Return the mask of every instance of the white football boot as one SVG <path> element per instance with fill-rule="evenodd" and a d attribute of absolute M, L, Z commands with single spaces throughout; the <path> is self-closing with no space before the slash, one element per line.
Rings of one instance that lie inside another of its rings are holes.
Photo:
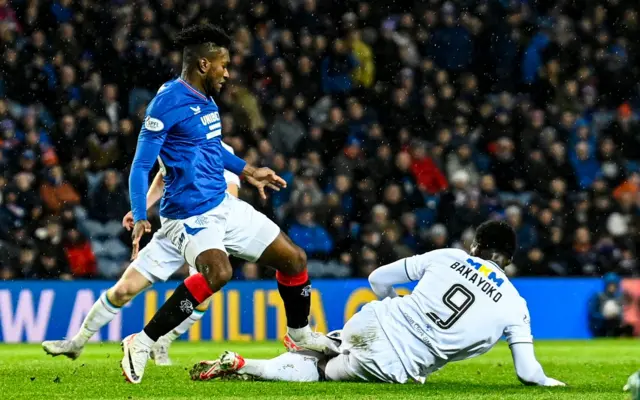
<path fill-rule="evenodd" d="M 121 343 L 123 353 L 123 357 L 121 364 L 122 372 L 128 382 L 136 384 L 140 383 L 144 374 L 144 371 L 149 358 L 150 349 L 147 347 L 136 341 L 136 334 L 133 334 L 126 337 Z"/>
<path fill-rule="evenodd" d="M 56 356 L 63 355 L 73 360 L 79 357 L 82 352 L 84 347 L 72 340 L 56 340 L 52 341 L 46 341 L 42 342 L 42 346 L 45 352 L 50 355 L 55 357 Z"/>

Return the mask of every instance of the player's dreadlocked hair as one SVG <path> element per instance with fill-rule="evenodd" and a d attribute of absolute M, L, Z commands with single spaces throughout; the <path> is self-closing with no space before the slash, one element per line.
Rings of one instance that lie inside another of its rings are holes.
<path fill-rule="evenodd" d="M 201 24 L 192 26 L 184 29 L 177 35 L 174 42 L 177 48 L 183 49 L 183 59 L 185 64 L 191 64 L 194 59 L 206 56 L 210 56 L 221 48 L 229 48 L 231 41 L 230 37 L 220 27 L 210 24 Z"/>
<path fill-rule="evenodd" d="M 478 227 L 475 234 L 474 243 L 477 248 L 476 252 L 478 255 L 485 254 L 483 258 L 492 259 L 487 253 L 497 253 L 504 257 L 510 262 L 516 249 L 516 234 L 514 230 L 507 222 L 492 220 L 483 223 Z"/>

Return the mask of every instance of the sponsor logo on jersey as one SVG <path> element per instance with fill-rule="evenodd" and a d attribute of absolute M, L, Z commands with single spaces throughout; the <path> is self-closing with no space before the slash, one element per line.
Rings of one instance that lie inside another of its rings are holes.
<path fill-rule="evenodd" d="M 145 128 L 150 131 L 157 132 L 161 131 L 164 129 L 164 125 L 162 121 L 158 119 L 148 116 L 145 119 L 144 124 Z"/>
<path fill-rule="evenodd" d="M 194 228 L 187 225 L 188 224 L 183 224 L 185 230 L 188 235 L 193 236 L 197 235 L 200 232 L 206 229 L 205 227 L 198 227 Z"/>
<path fill-rule="evenodd" d="M 215 112 L 209 113 L 200 117 L 200 119 L 203 125 L 210 125 L 220 121 L 220 117 L 218 112 L 217 111 Z"/>
<path fill-rule="evenodd" d="M 199 106 L 195 107 L 190 107 L 190 108 L 194 113 L 194 115 L 197 115 L 201 113 L 201 107 Z"/>
<path fill-rule="evenodd" d="M 471 258 L 469 258 L 465 261 L 481 274 L 488 278 L 488 279 L 492 281 L 499 287 L 504 283 L 504 278 L 499 278 L 493 269 L 490 268 L 481 263 L 476 262 Z"/>
<path fill-rule="evenodd" d="M 494 302 L 498 302 L 503 296 L 501 292 L 495 286 L 501 286 L 504 280 L 500 278 L 495 278 L 499 280 L 498 284 L 495 279 L 491 279 L 491 273 L 495 274 L 495 272 L 488 273 L 486 274 L 480 271 L 481 264 L 477 269 L 475 264 L 471 267 L 459 262 L 455 262 L 449 267 L 453 270 L 457 272 L 471 283 L 475 285 L 485 294 L 491 298 Z"/>

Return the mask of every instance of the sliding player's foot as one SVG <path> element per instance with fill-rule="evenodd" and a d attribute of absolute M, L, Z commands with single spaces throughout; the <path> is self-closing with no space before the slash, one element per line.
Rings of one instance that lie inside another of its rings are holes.
<path fill-rule="evenodd" d="M 225 351 L 218 359 L 211 361 L 202 361 L 194 365 L 190 372 L 191 379 L 205 381 L 218 378 L 227 377 L 231 375 L 236 375 L 237 371 L 241 369 L 245 364 L 244 358 L 235 352 Z"/>
<path fill-rule="evenodd" d="M 128 382 L 136 384 L 141 382 L 147 362 L 149 358 L 149 348 L 135 341 L 136 334 L 133 334 L 126 337 L 121 344 L 123 352 L 123 358 L 121 362 L 121 366 L 123 374 Z"/>
<path fill-rule="evenodd" d="M 329 355 L 334 355 L 339 353 L 338 343 L 325 335 L 317 332 L 309 331 L 302 337 L 295 340 L 288 332 L 284 339 L 284 345 L 289 351 L 296 352 L 307 350 Z"/>
<path fill-rule="evenodd" d="M 152 346 L 150 354 L 150 358 L 154 360 L 155 364 L 159 366 L 171 366 L 172 362 L 169 356 L 168 352 L 171 342 L 163 336 Z"/>
<path fill-rule="evenodd" d="M 48 354 L 55 357 L 56 356 L 63 355 L 73 360 L 79 357 L 83 350 L 83 346 L 78 344 L 72 340 L 57 340 L 53 341 L 44 341 L 42 344 L 43 350 Z"/>

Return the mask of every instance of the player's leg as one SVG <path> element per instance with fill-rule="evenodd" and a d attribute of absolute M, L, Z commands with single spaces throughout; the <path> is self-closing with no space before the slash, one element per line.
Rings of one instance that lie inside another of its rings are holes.
<path fill-rule="evenodd" d="M 191 316 L 195 308 L 224 286 L 232 278 L 232 268 L 223 244 L 227 212 L 223 203 L 205 215 L 192 217 L 185 220 L 164 220 L 161 232 L 166 235 L 183 255 L 188 264 L 197 268 L 199 273 L 191 276 L 175 289 L 172 295 L 160 308 L 140 333 L 131 335 L 123 340 L 122 344 L 124 355 L 121 363 L 123 374 L 130 383 L 140 383 L 152 348 L 159 339 L 181 324 L 186 319 Z"/>
<path fill-rule="evenodd" d="M 207 278 L 201 273 L 189 277 L 181 285 L 177 287 L 172 295 L 160 308 L 140 333 L 131 335 L 124 339 L 122 343 L 123 353 L 123 358 L 121 362 L 122 371 L 127 381 L 137 384 L 141 382 L 149 357 L 151 349 L 160 338 L 178 326 L 193 313 L 195 307 L 204 302 L 214 293 L 209 284 L 209 280 L 219 283 L 214 287 L 217 292 L 231 277 L 231 267 L 226 253 L 218 250 L 210 250 L 201 254 L 207 254 L 206 265 L 222 265 L 222 268 L 209 268 L 205 270 Z M 198 261 L 204 263 L 199 255 Z M 225 260 L 228 265 L 228 273 L 226 269 Z"/>
<path fill-rule="evenodd" d="M 156 233 L 152 239 L 125 271 L 123 275 L 114 286 L 101 295 L 94 304 L 83 322 L 79 331 L 73 338 L 68 340 L 43 342 L 43 347 L 47 353 L 55 356 L 63 354 L 71 358 L 76 358 L 88 340 L 100 329 L 111 321 L 124 305 L 153 283 L 159 281 L 165 281 L 178 269 L 182 266 L 183 260 L 182 256 L 169 240 L 160 233 Z"/>
<path fill-rule="evenodd" d="M 279 292 L 284 304 L 287 318 L 288 333 L 285 339 L 285 344 L 289 350 L 299 350 L 303 348 L 321 352 L 328 348 L 337 352 L 334 343 L 323 335 L 314 333 L 309 326 L 309 318 L 311 299 L 311 282 L 307 272 L 307 260 L 305 252 L 299 247 L 294 244 L 286 234 L 279 232 L 278 236 L 272 241 L 257 260 L 260 265 L 269 266 L 276 269 L 276 278 Z"/>
<path fill-rule="evenodd" d="M 210 303 L 210 298 L 197 306 L 191 315 L 189 316 L 176 327 L 162 337 L 160 337 L 151 350 L 150 356 L 155 361 L 156 365 L 165 366 L 173 365 L 169 357 L 169 348 L 172 342 L 190 329 L 194 324 L 200 320 L 208 308 Z M 190 275 L 198 274 L 194 267 L 189 267 Z"/>
<path fill-rule="evenodd" d="M 81 353 L 88 340 L 99 330 L 113 319 L 120 311 L 122 306 L 126 304 L 139 293 L 153 283 L 150 280 L 130 265 L 116 284 L 101 295 L 91 308 L 84 320 L 79 330 L 73 338 L 65 340 L 44 341 L 42 345 L 45 352 L 53 356 L 64 355 L 72 359 L 76 359 Z"/>
<path fill-rule="evenodd" d="M 316 351 L 337 351 L 333 342 L 322 335 L 312 332 L 308 319 L 311 301 L 311 283 L 307 271 L 307 260 L 305 252 L 299 247 L 295 245 L 287 235 L 281 232 L 278 226 L 264 215 L 245 202 L 234 198 L 228 198 L 228 205 L 231 217 L 228 222 L 224 241 L 225 247 L 231 254 L 252 262 L 257 262 L 262 265 L 271 267 L 277 270 L 276 276 L 279 292 L 284 304 L 287 319 L 288 333 L 285 341 L 290 348 L 301 347 Z"/>
<path fill-rule="evenodd" d="M 340 346 L 341 354 L 318 365 L 325 379 L 331 381 L 375 381 L 393 383 L 405 383 L 408 379 L 406 371 L 396 352 L 383 331 L 371 304 L 365 306 L 348 321 L 341 333 L 342 342 Z"/>
<path fill-rule="evenodd" d="M 218 359 L 210 361 L 202 361 L 194 365 L 190 372 L 191 379 L 204 381 L 236 375 L 241 379 L 252 378 L 271 381 L 306 382 L 316 382 L 320 380 L 320 374 L 318 370 L 318 357 L 309 354 L 295 353 L 285 353 L 275 358 L 266 360 L 254 359 L 245 359 L 237 353 L 226 351 Z"/>
<path fill-rule="evenodd" d="M 216 249 L 210 249 L 202 252 L 195 259 L 195 264 L 200 272 L 187 278 L 181 285 L 177 287 L 170 298 L 159 309 L 136 339 L 144 345 L 152 346 L 161 336 L 165 335 L 178 326 L 193 313 L 196 307 L 207 300 L 211 295 L 221 289 L 232 278 L 232 268 L 227 255 L 224 251 Z"/>

